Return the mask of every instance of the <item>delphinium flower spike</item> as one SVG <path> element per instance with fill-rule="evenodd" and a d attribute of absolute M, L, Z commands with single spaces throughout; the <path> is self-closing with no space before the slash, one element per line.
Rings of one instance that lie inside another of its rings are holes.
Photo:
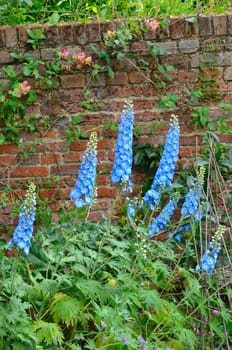
<path fill-rule="evenodd" d="M 25 198 L 21 213 L 19 215 L 19 219 L 18 224 L 14 232 L 13 237 L 9 242 L 8 245 L 9 250 L 11 248 L 13 244 L 24 251 L 25 255 L 29 253 L 30 244 L 30 240 L 32 236 L 33 230 L 33 225 L 35 220 L 36 204 L 36 187 L 35 185 L 32 181 L 28 188 Z"/>
<path fill-rule="evenodd" d="M 86 205 L 91 205 L 94 200 L 96 196 L 96 189 L 95 182 L 96 178 L 97 156 L 97 132 L 91 132 L 90 139 L 88 143 L 87 148 L 83 157 L 81 166 L 78 173 L 78 177 L 75 185 L 70 195 L 70 199 L 75 199 L 75 205 L 78 209 Z"/>
<path fill-rule="evenodd" d="M 175 166 L 178 158 L 179 148 L 179 134 L 180 134 L 178 118 L 176 115 L 172 115 L 169 130 L 167 135 L 165 144 L 163 154 L 161 158 L 159 166 L 154 177 L 153 183 L 150 190 L 147 191 L 144 197 L 144 202 L 149 206 L 151 210 L 155 210 L 156 206 L 158 206 L 160 202 L 162 188 L 163 189 L 167 187 L 170 188 L 172 187 L 172 182 L 174 174 Z"/>
<path fill-rule="evenodd" d="M 132 148 L 133 136 L 134 114 L 133 106 L 131 102 L 128 102 L 125 107 L 126 107 L 122 112 L 119 128 L 117 140 L 115 153 L 114 162 L 111 179 L 113 184 L 118 183 L 122 185 L 122 190 L 126 192 L 132 190 L 132 185 L 130 180 L 132 167 L 133 153 Z"/>
<path fill-rule="evenodd" d="M 199 172 L 198 177 L 198 181 L 191 187 L 186 196 L 183 204 L 181 210 L 181 214 L 182 218 L 189 216 L 191 216 L 197 221 L 199 221 L 201 215 L 199 201 L 202 191 L 202 187 L 204 182 L 205 168 L 201 166 Z"/>
<path fill-rule="evenodd" d="M 195 270 L 197 273 L 201 270 L 206 272 L 212 275 L 213 271 L 214 271 L 218 256 L 219 253 L 221 249 L 221 240 L 223 235 L 225 231 L 225 226 L 221 225 L 220 224 L 214 236 L 210 242 L 208 248 L 200 259 L 199 265 L 198 263 Z"/>
<path fill-rule="evenodd" d="M 199 221 L 202 215 L 202 211 L 200 203 L 200 198 L 202 194 L 202 190 L 204 182 L 205 171 L 205 167 L 200 167 L 197 179 L 193 185 L 189 190 L 186 196 L 181 209 L 181 215 L 180 222 L 188 217 L 194 219 L 195 221 Z M 191 230 L 191 226 L 190 223 L 189 223 L 179 226 L 175 233 L 170 233 L 169 236 L 171 239 L 172 237 L 176 240 L 180 242 L 186 237 Z"/>
<path fill-rule="evenodd" d="M 142 350 L 146 350 L 147 341 L 145 341 L 143 337 L 140 335 L 139 334 L 138 338 L 137 338 L 140 344 L 140 349 Z"/>
<path fill-rule="evenodd" d="M 142 209 L 144 204 L 142 199 L 137 197 L 131 198 L 127 197 L 127 214 L 128 218 L 133 219 L 136 215 L 137 211 L 141 210 Z"/>
<path fill-rule="evenodd" d="M 170 220 L 171 216 L 172 216 L 175 209 L 176 209 L 179 198 L 179 194 L 177 193 L 176 192 L 173 196 L 162 210 L 158 216 L 152 220 L 151 224 L 149 226 L 149 235 L 152 236 L 156 234 L 158 234 L 166 227 Z"/>

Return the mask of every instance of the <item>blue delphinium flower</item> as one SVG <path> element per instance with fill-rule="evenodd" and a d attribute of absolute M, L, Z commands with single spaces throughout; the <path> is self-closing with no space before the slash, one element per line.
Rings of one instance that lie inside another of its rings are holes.
<path fill-rule="evenodd" d="M 182 217 L 191 216 L 197 221 L 199 220 L 199 192 L 198 188 L 190 188 L 186 196 L 183 204 L 181 210 L 181 215 Z"/>
<path fill-rule="evenodd" d="M 196 220 L 194 221 L 199 221 L 202 215 L 201 211 L 200 206 L 199 200 L 202 193 L 202 187 L 204 182 L 205 168 L 201 167 L 199 171 L 198 177 L 198 181 L 194 184 L 192 188 L 190 188 L 186 196 L 183 204 L 181 210 L 181 214 L 182 218 L 189 216 L 191 216 Z"/>
<path fill-rule="evenodd" d="M 179 200 L 179 195 L 177 194 L 173 196 L 173 197 L 162 210 L 158 216 L 157 217 L 153 219 L 149 227 L 149 235 L 152 236 L 159 233 L 166 227 L 169 222 L 172 215 L 177 206 L 178 198 Z"/>
<path fill-rule="evenodd" d="M 143 201 L 143 200 L 136 198 L 138 197 L 130 198 L 127 197 L 127 216 L 132 219 L 134 218 L 138 210 L 142 209 L 144 204 Z"/>
<path fill-rule="evenodd" d="M 128 103 L 125 110 L 122 111 L 121 120 L 119 127 L 115 153 L 114 162 L 111 179 L 113 184 L 119 183 L 122 185 L 122 189 L 126 191 L 132 191 L 132 185 L 130 180 L 131 174 L 132 164 L 132 160 L 133 153 L 132 148 L 133 136 L 134 114 L 133 105 L 130 103 Z"/>
<path fill-rule="evenodd" d="M 33 225 L 35 220 L 36 204 L 36 194 L 35 192 L 36 188 L 34 183 L 31 183 L 28 188 L 21 213 L 19 215 L 19 219 L 18 224 L 14 232 L 13 237 L 9 242 L 8 245 L 9 250 L 11 248 L 13 244 L 24 251 L 25 255 L 29 253 L 30 244 L 30 240 L 32 236 L 33 230 Z"/>
<path fill-rule="evenodd" d="M 201 270 L 206 272 L 212 275 L 213 271 L 214 271 L 218 256 L 219 253 L 221 249 L 221 239 L 225 231 L 225 226 L 219 225 L 218 229 L 215 234 L 211 241 L 209 242 L 209 246 L 208 248 L 200 259 L 200 261 L 197 265 L 195 269 L 196 272 L 199 272 Z"/>
<path fill-rule="evenodd" d="M 156 207 L 160 204 L 161 196 L 161 187 L 158 191 L 151 189 L 147 191 L 144 197 L 144 202 L 149 206 L 150 210 L 154 211 Z"/>
<path fill-rule="evenodd" d="M 138 337 L 139 338 L 137 338 L 140 344 L 140 349 L 142 350 L 146 350 L 146 348 L 147 340 L 146 342 L 140 334 Z"/>
<path fill-rule="evenodd" d="M 176 241 L 181 242 L 183 239 L 191 229 L 191 228 L 190 224 L 185 224 L 178 227 L 178 229 L 173 233 L 169 233 L 168 237 L 171 238 L 175 239 Z"/>
<path fill-rule="evenodd" d="M 128 340 L 125 335 L 124 337 L 123 335 L 122 339 L 122 343 L 123 345 L 127 345 L 128 344 Z"/>
<path fill-rule="evenodd" d="M 133 218 L 135 216 L 136 212 L 136 207 L 134 203 L 130 202 L 129 201 L 127 208 L 127 213 L 128 217 Z"/>
<path fill-rule="evenodd" d="M 169 130 L 167 135 L 165 144 L 163 154 L 161 158 L 159 166 L 154 177 L 153 183 L 150 190 L 147 191 L 144 197 L 144 202 L 149 206 L 151 210 L 155 209 L 158 204 L 159 206 L 161 196 L 160 194 L 162 190 L 166 187 L 171 188 L 173 179 L 175 166 L 178 159 L 179 147 L 179 136 L 180 132 L 179 128 L 178 117 L 172 114 L 172 117 Z"/>
<path fill-rule="evenodd" d="M 91 133 L 89 142 L 85 153 L 78 173 L 78 177 L 75 185 L 70 195 L 70 199 L 75 199 L 75 205 L 78 209 L 86 205 L 91 205 L 96 195 L 96 189 L 95 182 L 96 178 L 97 156 L 97 136 L 96 132 Z"/>

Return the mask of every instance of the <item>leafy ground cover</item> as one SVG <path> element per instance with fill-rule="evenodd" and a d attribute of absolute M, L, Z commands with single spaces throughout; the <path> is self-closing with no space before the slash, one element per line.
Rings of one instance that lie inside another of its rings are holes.
<path fill-rule="evenodd" d="M 6 1 L 0 0 L 0 25 L 7 24 L 11 25 L 37 22 L 44 23 L 56 24 L 61 21 L 78 21 L 101 20 L 109 20 L 121 18 L 139 18 L 164 17 L 186 15 L 190 15 L 216 13 L 221 13 L 231 10 L 231 1 L 229 0 L 166 0 L 156 1 L 152 3 L 148 0 L 140 0 L 130 1 L 120 0 L 96 1 L 62 0 L 45 0 L 41 1 L 21 0 L 23 1 L 13 0 Z"/>
<path fill-rule="evenodd" d="M 195 349 L 210 350 L 230 349 L 232 329 L 231 316 L 231 230 L 229 209 L 221 204 L 221 209 L 227 217 L 224 225 L 217 211 L 215 197 L 217 193 L 211 192 L 213 168 L 222 185 L 220 169 L 209 163 L 198 169 L 196 178 L 192 177 L 187 193 L 181 193 L 173 180 L 178 153 L 180 131 L 177 116 L 172 117 L 162 156 L 151 186 L 142 198 L 130 198 L 132 161 L 133 107 L 129 102 L 122 113 L 115 154 L 112 182 L 119 187 L 120 214 L 116 219 L 114 206 L 108 217 L 97 223 L 88 220 L 89 212 L 97 199 L 95 183 L 96 171 L 96 133 L 92 134 L 83 158 L 76 182 L 70 196 L 72 201 L 65 203 L 56 223 L 35 226 L 36 235 L 32 236 L 33 227 L 36 222 L 36 186 L 31 183 L 21 207 L 18 224 L 8 245 L 1 243 L 0 292 L 0 350 L 41 350 L 46 349 L 69 350 L 102 349 L 173 350 Z M 181 217 L 171 217 L 178 205 Z M 209 159 L 215 159 L 213 151 Z M 227 197 L 223 197 L 225 206 Z M 41 209 L 38 202 L 37 211 Z"/>

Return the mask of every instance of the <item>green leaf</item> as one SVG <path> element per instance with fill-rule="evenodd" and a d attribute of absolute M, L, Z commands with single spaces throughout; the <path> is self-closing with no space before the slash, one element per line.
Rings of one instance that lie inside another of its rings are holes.
<path fill-rule="evenodd" d="M 79 314 L 81 309 L 81 305 L 77 299 L 62 293 L 57 293 L 54 298 L 50 308 L 51 308 L 51 312 L 55 321 L 56 322 L 60 322 L 64 323 L 68 326 L 66 327 L 73 326 L 77 323 Z"/>
<path fill-rule="evenodd" d="M 0 144 L 4 144 L 5 142 L 5 137 L 3 133 L 0 133 Z"/>
<path fill-rule="evenodd" d="M 215 123 L 211 122 L 209 124 L 208 122 L 208 127 L 210 131 L 215 131 L 216 130 L 216 126 Z"/>
<path fill-rule="evenodd" d="M 23 74 L 25 74 L 23 75 L 27 77 L 31 75 L 32 71 L 31 70 L 28 66 L 23 66 L 22 71 Z"/>
<path fill-rule="evenodd" d="M 81 116 L 79 115 L 77 115 L 73 117 L 72 120 L 72 125 L 75 125 L 80 124 L 81 120 Z"/>
<path fill-rule="evenodd" d="M 58 23 L 60 19 L 60 16 L 58 12 L 54 12 L 49 18 L 48 22 L 49 24 L 53 24 L 54 25 Z"/>
<path fill-rule="evenodd" d="M 120 60 L 124 58 L 125 56 L 126 55 L 122 52 L 118 52 L 117 55 L 117 59 Z"/>
<path fill-rule="evenodd" d="M 164 66 L 160 64 L 158 64 L 157 68 L 160 73 L 164 74 L 165 72 Z"/>
<path fill-rule="evenodd" d="M 197 17 L 192 17 L 190 18 L 185 18 L 185 21 L 191 23 L 196 23 L 197 21 Z"/>
<path fill-rule="evenodd" d="M 36 320 L 33 325 L 32 328 L 37 334 L 40 343 L 44 341 L 47 345 L 51 345 L 55 343 L 56 342 L 61 345 L 63 341 L 64 336 L 61 329 L 58 324 L 44 321 L 42 320 Z"/>
<path fill-rule="evenodd" d="M 30 7 L 34 6 L 33 5 L 32 1 L 30 0 L 23 0 L 23 2 L 24 2 Z"/>
<path fill-rule="evenodd" d="M 114 71 L 110 68 L 112 67 L 107 67 L 107 70 L 109 77 L 113 78 L 114 76 Z"/>
<path fill-rule="evenodd" d="M 20 59 L 22 57 L 20 55 L 14 52 L 9 54 L 11 55 L 10 56 L 16 59 Z"/>
<path fill-rule="evenodd" d="M 169 72 L 172 72 L 176 69 L 171 65 L 167 65 L 166 68 Z"/>

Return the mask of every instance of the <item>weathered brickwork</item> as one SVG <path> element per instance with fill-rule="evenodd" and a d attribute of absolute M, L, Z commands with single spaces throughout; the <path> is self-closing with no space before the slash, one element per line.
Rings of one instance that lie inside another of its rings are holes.
<path fill-rule="evenodd" d="M 113 58 L 110 64 L 115 73 L 114 77 L 109 77 L 106 73 L 100 74 L 99 78 L 92 78 L 90 68 L 70 73 L 63 72 L 56 80 L 53 90 L 48 90 L 38 81 L 28 79 L 31 86 L 37 93 L 38 98 L 35 104 L 28 109 L 28 113 L 34 113 L 39 118 L 51 118 L 52 122 L 48 130 L 42 130 L 37 136 L 39 141 L 33 145 L 33 151 L 26 160 L 22 157 L 19 147 L 13 144 L 0 145 L 0 192 L 8 185 L 12 188 L 11 198 L 23 198 L 26 182 L 31 179 L 40 184 L 40 195 L 42 199 L 50 198 L 52 210 L 57 211 L 67 199 L 76 179 L 76 175 L 87 143 L 86 139 L 71 142 L 67 147 L 65 133 L 72 117 L 82 112 L 82 121 L 78 126 L 83 133 L 97 130 L 99 139 L 98 148 L 99 161 L 97 182 L 98 186 L 99 200 L 92 218 L 97 220 L 110 205 L 110 200 L 116 195 L 116 188 L 112 186 L 110 178 L 117 132 L 111 130 L 106 126 L 111 122 L 118 122 L 126 99 L 133 99 L 135 111 L 135 126 L 141 126 L 144 131 L 136 136 L 134 143 L 151 141 L 155 144 L 163 144 L 168 127 L 170 115 L 174 111 L 163 111 L 157 108 L 161 93 L 165 94 L 166 90 L 161 91 L 154 82 L 157 64 L 173 65 L 172 82 L 167 82 L 168 90 L 182 97 L 175 113 L 180 117 L 181 134 L 180 163 L 194 159 L 197 151 L 201 150 L 201 144 L 205 131 L 190 123 L 192 111 L 187 109 L 184 100 L 184 86 L 191 90 L 202 82 L 199 74 L 205 74 L 205 78 L 213 77 L 218 85 L 221 101 L 229 102 L 232 98 L 232 15 L 218 15 L 209 17 L 200 16 L 194 24 L 184 18 L 172 18 L 165 29 L 146 32 L 143 39 L 135 39 L 131 44 L 129 51 L 136 54 L 137 58 L 119 61 Z M 119 22 L 114 23 L 93 23 L 87 24 L 73 23 L 61 24 L 57 26 L 32 26 L 31 29 L 40 28 L 46 36 L 38 57 L 48 61 L 52 59 L 56 51 L 65 48 L 73 52 L 81 50 L 92 56 L 95 63 L 99 59 L 94 55 L 91 45 L 101 47 L 104 33 L 120 26 Z M 0 27 L 0 68 L 17 64 L 9 53 L 34 54 L 27 42 L 28 36 L 27 31 L 28 27 L 21 26 L 17 27 Z M 161 55 L 155 58 L 150 56 L 146 40 L 151 41 L 167 51 L 166 55 Z M 86 89 L 90 90 L 96 109 L 87 111 L 81 102 Z M 4 207 L 0 214 L 0 224 L 11 224 L 9 217 L 10 210 Z M 135 169 L 133 177 L 137 187 L 144 181 L 146 174 Z M 213 58 L 213 67 L 202 73 L 198 67 L 207 60 Z M 138 57 L 147 61 L 148 69 L 137 70 Z M 206 101 L 211 107 L 212 116 L 220 112 L 215 106 L 220 101 Z M 22 133 L 23 142 L 28 144 L 34 140 L 34 135 Z M 232 140 L 230 136 L 221 136 L 221 140 L 230 144 Z M 0 78 L 3 88 L 7 78 L 3 74 Z M 59 177 L 59 185 L 54 179 Z"/>

